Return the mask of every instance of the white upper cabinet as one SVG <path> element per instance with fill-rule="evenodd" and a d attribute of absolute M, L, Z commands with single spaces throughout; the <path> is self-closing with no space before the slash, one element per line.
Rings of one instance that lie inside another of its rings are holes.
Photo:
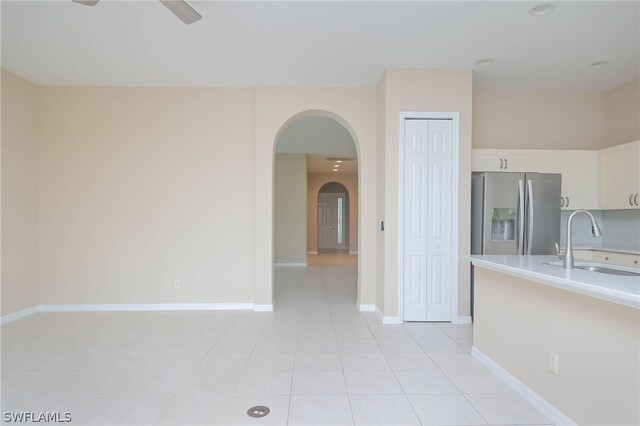
<path fill-rule="evenodd" d="M 485 149 L 472 149 L 472 171 L 493 171 L 516 172 L 529 172 L 538 170 L 538 150 L 533 150 Z"/>
<path fill-rule="evenodd" d="M 605 149 L 600 151 L 600 208 L 604 210 L 619 209 L 640 209 L 640 141 L 629 143 Z"/>
<path fill-rule="evenodd" d="M 598 209 L 598 165 L 599 151 L 563 150 L 540 150 L 539 155 L 539 173 L 562 173 L 561 205 L 563 210 L 590 209 Z"/>

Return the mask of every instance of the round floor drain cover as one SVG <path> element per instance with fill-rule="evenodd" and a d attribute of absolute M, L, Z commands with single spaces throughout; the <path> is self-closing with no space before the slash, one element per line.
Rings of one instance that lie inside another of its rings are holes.
<path fill-rule="evenodd" d="M 264 406 L 257 406 L 250 408 L 247 412 L 247 413 L 250 417 L 259 418 L 263 417 L 269 414 L 270 410 L 268 407 Z"/>

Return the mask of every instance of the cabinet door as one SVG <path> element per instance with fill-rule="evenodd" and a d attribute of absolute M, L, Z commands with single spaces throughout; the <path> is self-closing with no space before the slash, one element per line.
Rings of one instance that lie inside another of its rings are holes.
<path fill-rule="evenodd" d="M 499 150 L 487 149 L 472 149 L 472 171 L 504 171 L 504 159 Z"/>
<path fill-rule="evenodd" d="M 640 209 L 640 141 L 630 143 L 606 149 L 600 151 L 600 207 L 605 210 L 616 209 Z"/>
<path fill-rule="evenodd" d="M 540 172 L 557 173 L 562 173 L 562 197 L 561 204 L 563 210 L 590 209 L 598 209 L 598 151 L 562 150 L 544 150 L 539 152 L 539 166 Z"/>
<path fill-rule="evenodd" d="M 472 171 L 493 171 L 516 172 L 534 172 L 538 171 L 538 151 L 534 150 L 510 150 L 488 149 L 474 149 L 472 152 Z"/>
<path fill-rule="evenodd" d="M 539 170 L 538 157 L 538 150 L 505 150 L 503 153 L 503 157 L 505 161 L 505 167 L 504 171 L 511 172 L 536 172 Z"/>
<path fill-rule="evenodd" d="M 640 255 L 629 254 L 625 253 L 612 252 L 600 251 L 593 251 L 593 260 L 602 263 L 608 263 L 610 264 L 637 268 L 640 264 Z"/>

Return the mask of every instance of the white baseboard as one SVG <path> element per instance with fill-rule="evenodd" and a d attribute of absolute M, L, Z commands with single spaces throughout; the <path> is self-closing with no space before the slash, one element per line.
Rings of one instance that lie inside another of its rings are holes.
<path fill-rule="evenodd" d="M 316 251 L 308 251 L 307 254 L 311 254 L 314 255 L 319 253 Z"/>
<path fill-rule="evenodd" d="M 89 312 L 112 311 L 174 311 L 207 310 L 254 310 L 254 303 L 170 303 L 168 304 L 71 304 L 49 305 L 40 305 L 40 311 L 45 312 Z"/>
<path fill-rule="evenodd" d="M 307 267 L 307 263 L 306 262 L 304 263 L 274 263 L 274 266 L 277 267 Z"/>
<path fill-rule="evenodd" d="M 39 306 L 34 306 L 29 308 L 28 308 L 9 314 L 0 317 L 0 324 L 3 325 L 34 314 L 40 311 Z"/>
<path fill-rule="evenodd" d="M 399 316 L 384 316 L 382 322 L 387 325 L 396 325 L 403 324 L 403 321 L 401 320 Z"/>
<path fill-rule="evenodd" d="M 360 312 L 375 312 L 376 310 L 376 305 L 374 304 L 359 304 L 358 307 Z"/>
<path fill-rule="evenodd" d="M 471 316 L 458 316 L 458 317 L 453 319 L 452 322 L 452 324 L 472 324 L 472 320 Z"/>
<path fill-rule="evenodd" d="M 266 311 L 273 311 L 273 305 L 258 305 L 251 303 L 170 303 L 168 304 L 68 304 L 40 305 L 25 309 L 11 314 L 5 315 L 0 318 L 0 324 L 3 325 L 39 312 L 97 312 L 152 311 L 226 311 L 243 310 Z"/>
<path fill-rule="evenodd" d="M 274 309 L 273 304 L 255 304 L 253 308 L 254 311 L 259 312 L 272 312 Z"/>
<path fill-rule="evenodd" d="M 402 324 L 403 322 L 400 318 L 399 316 L 384 316 L 380 309 L 375 304 L 375 311 L 377 314 L 382 323 L 388 325 L 393 325 Z"/>
<path fill-rule="evenodd" d="M 471 348 L 471 355 L 489 370 L 497 376 L 511 388 L 516 393 L 535 408 L 546 417 L 554 424 L 559 425 L 576 425 L 571 419 L 553 406 L 498 364 L 475 347 Z"/>

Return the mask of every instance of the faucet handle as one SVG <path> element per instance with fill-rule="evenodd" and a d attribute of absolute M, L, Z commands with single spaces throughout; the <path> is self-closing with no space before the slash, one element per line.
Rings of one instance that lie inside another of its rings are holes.
<path fill-rule="evenodd" d="M 556 251 L 556 253 L 561 261 L 562 259 L 563 261 L 564 257 L 562 253 L 561 254 L 560 248 L 558 243 L 554 243 Z"/>

